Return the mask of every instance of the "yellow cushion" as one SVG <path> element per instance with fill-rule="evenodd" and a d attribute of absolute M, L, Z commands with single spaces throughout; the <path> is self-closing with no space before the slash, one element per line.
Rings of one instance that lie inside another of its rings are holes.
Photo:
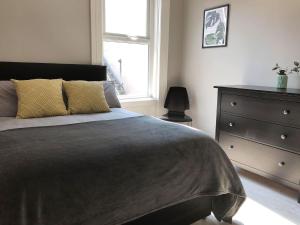
<path fill-rule="evenodd" d="M 22 80 L 24 81 L 16 80 L 12 80 L 15 85 L 18 98 L 18 107 L 17 118 L 32 118 L 54 116 L 60 116 L 68 114 L 63 98 L 62 89 L 62 80 L 60 79 L 51 80 L 39 79 L 35 79 L 33 80 Z"/>
<path fill-rule="evenodd" d="M 103 86 L 103 82 L 91 81 L 93 82 L 83 81 L 64 81 L 63 85 L 65 91 L 68 98 L 68 109 L 71 114 L 85 114 L 92 113 L 109 112 L 110 110 L 105 98 Z"/>

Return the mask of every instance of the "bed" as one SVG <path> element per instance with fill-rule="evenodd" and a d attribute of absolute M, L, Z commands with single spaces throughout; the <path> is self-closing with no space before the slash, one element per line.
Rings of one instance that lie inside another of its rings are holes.
<path fill-rule="evenodd" d="M 50 118 L 30 119 L 0 118 L 0 225 L 154 225 L 188 225 L 213 213 L 218 220 L 230 222 L 244 201 L 246 196 L 238 175 L 224 152 L 215 141 L 201 131 L 132 112 L 119 108 L 108 113 L 85 115 L 61 116 Z M 80 80 L 97 81 L 106 80 L 106 70 L 105 66 L 0 62 L 0 80 L 43 78 L 47 79 L 62 78 L 66 80 Z"/>

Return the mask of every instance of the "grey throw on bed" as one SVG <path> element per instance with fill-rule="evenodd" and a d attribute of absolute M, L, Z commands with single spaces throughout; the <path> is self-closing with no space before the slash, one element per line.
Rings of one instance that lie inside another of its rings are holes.
<path fill-rule="evenodd" d="M 215 196 L 212 211 L 219 220 L 230 220 L 238 210 L 246 197 L 239 178 L 229 160 L 217 143 L 202 132 L 179 125 L 161 121 L 150 117 L 141 116 L 139 117 L 59 126 L 19 129 L 0 132 L 0 225 L 114 225 L 121 224 L 160 209 L 191 199 L 203 196 Z"/>

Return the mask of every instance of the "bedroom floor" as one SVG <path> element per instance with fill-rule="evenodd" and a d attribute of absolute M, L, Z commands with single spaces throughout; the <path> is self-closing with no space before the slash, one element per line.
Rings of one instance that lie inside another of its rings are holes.
<path fill-rule="evenodd" d="M 248 198 L 240 210 L 234 218 L 233 225 L 300 225 L 300 204 L 297 203 L 297 192 L 293 191 L 278 184 L 256 175 L 244 171 L 240 171 L 241 178 L 245 188 Z M 218 224 L 227 225 L 227 223 L 219 223 L 212 215 L 205 220 L 200 220 L 192 225 L 216 225 Z"/>

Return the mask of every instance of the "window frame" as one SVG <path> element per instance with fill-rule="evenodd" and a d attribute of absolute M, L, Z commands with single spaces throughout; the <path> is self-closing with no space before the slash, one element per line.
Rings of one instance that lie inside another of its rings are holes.
<path fill-rule="evenodd" d="M 147 0 L 147 11 L 146 32 L 146 36 L 132 36 L 124 34 L 118 33 L 114 33 L 106 32 L 106 16 L 105 5 L 107 0 L 103 0 L 103 4 L 102 11 L 103 17 L 102 24 L 103 30 L 102 41 L 105 42 L 126 43 L 131 44 L 135 44 L 148 45 L 148 73 L 147 75 L 148 79 L 147 88 L 147 92 L 146 96 L 135 96 L 119 95 L 119 98 L 123 100 L 133 99 L 146 98 L 153 98 L 154 96 L 151 90 L 153 78 L 154 50 L 154 29 L 155 11 L 154 9 L 155 5 L 155 1 L 151 0 Z"/>
<path fill-rule="evenodd" d="M 154 19 L 150 20 L 154 24 L 150 24 L 150 28 L 152 29 L 153 41 L 152 45 L 153 53 L 151 65 L 152 70 L 149 77 L 150 80 L 149 85 L 150 85 L 149 92 L 151 97 L 147 98 L 127 99 L 121 101 L 125 107 L 129 103 L 129 110 L 134 105 L 137 107 L 145 108 L 144 105 L 150 101 L 153 108 L 157 111 L 161 111 L 161 106 L 163 106 L 165 96 L 167 92 L 168 59 L 169 37 L 170 2 L 172 0 L 149 0 L 154 2 L 153 6 Z M 90 0 L 91 20 L 91 63 L 96 65 L 103 64 L 103 33 L 104 17 L 103 12 L 104 4 L 104 0 Z M 158 105 L 160 109 L 157 109 Z M 152 107 L 146 107 L 150 109 Z"/>
<path fill-rule="evenodd" d="M 103 14 L 103 18 L 102 22 L 103 30 L 103 36 L 108 38 L 112 38 L 117 37 L 121 38 L 121 41 L 124 37 L 124 41 L 126 39 L 132 40 L 132 38 L 142 40 L 149 40 L 151 37 L 151 21 L 154 17 L 154 6 L 153 8 L 154 1 L 152 0 L 147 0 L 147 12 L 146 31 L 146 36 L 132 36 L 124 34 L 118 33 L 114 33 L 106 32 L 106 17 L 105 4 L 107 0 L 102 0 L 103 2 L 103 8 L 102 6 Z"/>

